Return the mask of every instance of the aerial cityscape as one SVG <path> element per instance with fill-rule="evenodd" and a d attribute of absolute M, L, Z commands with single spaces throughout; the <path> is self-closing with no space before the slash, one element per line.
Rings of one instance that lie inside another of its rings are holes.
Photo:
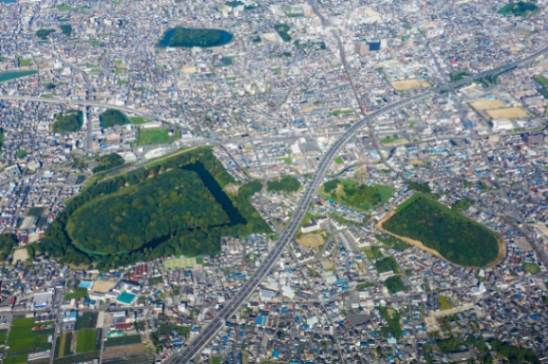
<path fill-rule="evenodd" d="M 0 364 L 126 363 L 291 364 L 318 363 L 548 363 L 548 32 L 547 0 L 200 0 L 0 0 Z"/>

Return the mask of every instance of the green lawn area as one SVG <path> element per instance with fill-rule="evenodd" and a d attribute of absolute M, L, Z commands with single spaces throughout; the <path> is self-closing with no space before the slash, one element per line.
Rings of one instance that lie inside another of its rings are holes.
<path fill-rule="evenodd" d="M 137 144 L 141 146 L 144 145 L 150 145 L 165 144 L 170 143 L 179 138 L 180 138 L 180 131 L 176 131 L 170 136 L 170 130 L 167 128 L 160 127 L 158 128 L 143 128 L 139 129 L 137 139 Z"/>
<path fill-rule="evenodd" d="M 66 356 L 68 356 L 72 354 L 71 350 L 72 334 L 71 332 L 66 332 L 59 336 L 58 335 L 56 347 L 55 358 L 62 358 Z"/>
<path fill-rule="evenodd" d="M 327 198 L 357 209 L 362 211 L 366 211 L 384 204 L 392 195 L 394 191 L 392 187 L 383 185 L 359 185 L 356 181 L 349 179 L 334 179 L 325 183 L 322 188 L 322 194 Z"/>
<path fill-rule="evenodd" d="M 406 290 L 406 288 L 401 279 L 399 276 L 392 276 L 385 280 L 384 284 L 385 286 L 391 294 Z"/>
<path fill-rule="evenodd" d="M 267 184 L 267 190 L 270 192 L 297 192 L 300 188 L 301 184 L 295 176 L 285 175 L 280 178 L 268 181 Z"/>
<path fill-rule="evenodd" d="M 338 117 L 345 117 L 350 115 L 354 113 L 353 109 L 351 108 L 341 108 L 332 111 L 328 114 L 331 116 Z"/>
<path fill-rule="evenodd" d="M 140 335 L 132 335 L 128 336 L 114 337 L 108 339 L 105 343 L 106 348 L 107 347 L 128 345 L 141 343 L 141 339 Z"/>
<path fill-rule="evenodd" d="M 64 299 L 67 300 L 76 299 L 76 300 L 85 298 L 86 297 L 88 293 L 86 288 L 75 288 L 75 289 L 65 294 Z"/>
<path fill-rule="evenodd" d="M 140 116 L 132 116 L 134 117 L 129 117 L 130 123 L 136 125 L 138 125 L 143 124 L 148 122 L 144 117 Z"/>
<path fill-rule="evenodd" d="M 77 330 L 87 328 L 92 328 L 94 329 L 96 327 L 98 314 L 95 312 L 83 312 L 78 316 L 76 324 L 76 328 Z"/>
<path fill-rule="evenodd" d="M 5 343 L 7 338 L 7 335 L 8 331 L 6 330 L 0 330 L 0 345 Z"/>
<path fill-rule="evenodd" d="M 35 323 L 33 318 L 16 317 L 12 322 L 11 329 L 9 334 L 7 343 L 10 348 L 9 352 L 9 356 L 25 354 L 46 350 L 51 347 L 49 342 L 48 344 L 48 336 L 52 333 L 51 322 L 41 323 Z M 33 327 L 40 327 L 40 330 L 32 330 Z"/>
<path fill-rule="evenodd" d="M 174 331 L 176 332 L 180 335 L 184 337 L 187 337 L 190 333 L 191 327 L 186 325 L 180 325 L 169 323 L 161 323 L 158 329 L 158 334 L 161 335 L 167 335 L 172 334 L 170 333 Z"/>
<path fill-rule="evenodd" d="M 540 271 L 540 267 L 538 264 L 527 262 L 526 261 L 523 265 L 523 269 L 528 273 L 533 274 L 539 273 Z"/>
<path fill-rule="evenodd" d="M 548 98 L 548 78 L 541 74 L 540 74 L 533 77 L 534 80 L 538 86 L 538 90 L 540 94 L 542 94 L 545 99 Z"/>
<path fill-rule="evenodd" d="M 447 310 L 453 308 L 453 304 L 450 298 L 448 297 L 443 295 L 439 295 L 438 302 L 439 300 L 439 306 L 441 310 Z"/>
<path fill-rule="evenodd" d="M 386 230 L 398 235 L 421 241 L 424 245 L 437 251 L 448 260 L 454 263 L 465 266 L 484 266 L 495 260 L 498 254 L 498 242 L 495 234 L 484 226 L 469 219 L 457 210 L 448 208 L 437 201 L 431 195 L 423 193 L 417 193 L 398 207 L 396 213 L 382 225 Z"/>
<path fill-rule="evenodd" d="M 389 248 L 393 249 L 397 251 L 403 251 L 410 247 L 409 246 L 409 245 L 399 239 L 387 234 L 377 234 L 376 233 L 375 238 L 387 248 Z"/>
<path fill-rule="evenodd" d="M 92 352 L 97 350 L 97 329 L 93 328 L 87 328 L 78 330 L 76 334 L 77 338 L 76 348 L 78 353 L 83 353 Z"/>
<path fill-rule="evenodd" d="M 25 364 L 29 362 L 27 362 L 28 354 L 14 355 L 7 354 L 9 355 L 3 360 L 3 364 Z"/>
<path fill-rule="evenodd" d="M 382 252 L 381 252 L 379 247 L 375 246 L 370 246 L 372 247 L 367 247 L 363 248 L 363 251 L 366 256 L 369 260 L 376 260 L 382 258 L 383 256 Z"/>

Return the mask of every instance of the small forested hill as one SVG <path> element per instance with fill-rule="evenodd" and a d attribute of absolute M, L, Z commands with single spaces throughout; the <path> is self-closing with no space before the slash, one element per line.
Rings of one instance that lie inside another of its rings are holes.
<path fill-rule="evenodd" d="M 417 193 L 399 206 L 395 214 L 383 224 L 383 228 L 395 234 L 420 241 L 426 246 L 435 250 L 450 261 L 463 266 L 485 266 L 497 258 L 499 251 L 497 238 L 495 234 L 484 226 L 473 221 L 463 215 L 456 209 L 451 209 L 441 204 L 430 195 L 423 193 Z"/>
<path fill-rule="evenodd" d="M 67 202 L 65 210 L 49 227 L 40 246 L 43 252 L 66 262 L 78 264 L 96 264 L 100 269 L 168 255 L 179 254 L 193 255 L 218 253 L 220 249 L 220 237 L 229 235 L 236 236 L 257 232 L 268 232 L 269 228 L 249 202 L 249 198 L 258 189 L 253 185 L 243 185 L 236 196 L 228 196 L 222 187 L 234 181 L 208 148 L 198 148 L 153 162 L 146 166 L 133 171 L 99 179 Z"/>

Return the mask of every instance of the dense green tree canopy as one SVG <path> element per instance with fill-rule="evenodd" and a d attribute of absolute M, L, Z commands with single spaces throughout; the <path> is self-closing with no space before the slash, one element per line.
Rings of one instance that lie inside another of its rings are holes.
<path fill-rule="evenodd" d="M 285 175 L 280 178 L 268 181 L 267 186 L 268 191 L 273 192 L 295 192 L 300 189 L 301 183 L 293 176 Z"/>
<path fill-rule="evenodd" d="M 96 263 L 100 269 L 168 255 L 180 254 L 193 255 L 219 253 L 221 236 L 237 236 L 257 232 L 269 232 L 269 228 L 248 200 L 257 187 L 255 183 L 242 186 L 241 192 L 231 198 L 223 190 L 224 185 L 235 182 L 215 158 L 208 148 L 199 148 L 153 162 L 142 168 L 112 176 L 104 176 L 67 202 L 65 210 L 49 227 L 40 246 L 43 252 L 67 262 L 78 264 Z"/>
<path fill-rule="evenodd" d="M 498 254 L 498 243 L 495 234 L 484 226 L 474 222 L 461 214 L 458 210 L 448 208 L 441 204 L 428 194 L 417 193 L 399 206 L 395 215 L 385 222 L 383 227 L 393 233 L 420 241 L 426 246 L 437 251 L 448 260 L 457 264 L 467 266 L 485 266 L 494 260 Z"/>
<path fill-rule="evenodd" d="M 54 132 L 61 133 L 75 132 L 81 130 L 83 123 L 83 115 L 82 111 L 78 110 L 68 110 L 61 113 L 56 114 L 54 123 L 53 128 Z"/>
<path fill-rule="evenodd" d="M 119 154 L 115 153 L 110 153 L 112 154 L 105 155 L 98 158 L 97 161 L 98 162 L 97 166 L 93 168 L 93 172 L 96 173 L 107 171 L 116 167 L 118 167 L 124 164 L 124 159 Z"/>
<path fill-rule="evenodd" d="M 327 182 L 323 185 L 323 192 L 331 199 L 362 211 L 366 211 L 379 206 L 386 202 L 393 195 L 393 188 L 389 186 L 379 185 L 365 185 L 359 184 L 355 181 L 350 179 L 334 179 Z"/>
<path fill-rule="evenodd" d="M 14 234 L 10 234 L 6 233 L 4 234 L 0 234 L 0 260 L 5 260 L 9 256 L 11 252 L 18 244 L 18 240 L 16 235 Z"/>
<path fill-rule="evenodd" d="M 193 47 L 212 47 L 221 46 L 229 43 L 233 40 L 233 35 L 226 31 L 218 29 L 176 27 L 174 27 L 165 31 L 161 39 L 158 44 L 159 47 L 182 47 L 186 48 Z"/>

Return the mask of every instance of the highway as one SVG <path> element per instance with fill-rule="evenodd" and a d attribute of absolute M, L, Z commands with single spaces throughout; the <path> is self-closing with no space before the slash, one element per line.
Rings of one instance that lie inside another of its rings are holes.
<path fill-rule="evenodd" d="M 385 106 L 369 114 L 361 120 L 354 124 L 334 142 L 320 160 L 317 170 L 308 184 L 298 203 L 295 211 L 278 241 L 262 263 L 260 267 L 242 287 L 238 293 L 221 309 L 217 315 L 191 343 L 185 350 L 175 354 L 165 362 L 169 363 L 186 363 L 190 361 L 214 338 L 216 334 L 224 325 L 225 321 L 231 317 L 248 298 L 270 271 L 281 255 L 284 250 L 294 237 L 318 188 L 324 177 L 329 166 L 344 144 L 350 139 L 363 127 L 381 115 L 391 111 L 395 111 L 403 107 L 437 93 L 444 93 L 451 92 L 475 80 L 511 70 L 543 54 L 548 50 L 548 46 L 524 58 L 506 63 L 493 69 L 476 74 L 458 81 L 439 86 L 410 97 Z"/>
<path fill-rule="evenodd" d="M 173 355 L 167 362 L 172 363 L 187 363 L 195 356 L 214 338 L 216 333 L 223 327 L 226 320 L 230 318 L 249 297 L 267 275 L 278 260 L 284 250 L 293 239 L 319 186 L 323 180 L 331 163 L 345 143 L 353 137 L 362 127 L 367 126 L 378 117 L 388 112 L 394 111 L 423 99 L 439 93 L 449 93 L 476 80 L 510 71 L 526 63 L 543 54 L 548 50 L 548 45 L 540 50 L 524 58 L 508 62 L 493 69 L 481 72 L 458 81 L 440 85 L 420 93 L 385 106 L 372 112 L 367 113 L 352 82 L 351 75 L 347 73 L 362 112 L 365 116 L 346 130 L 330 147 L 320 160 L 316 172 L 306 187 L 298 203 L 294 213 L 276 244 L 268 254 L 258 269 L 242 287 L 234 297 L 220 310 L 215 318 L 193 340 L 186 349 Z M 57 104 L 68 104 L 115 109 L 153 119 L 155 116 L 145 112 L 122 106 L 90 101 L 26 96 L 20 96 L 0 95 L 0 100 L 43 102 Z M 347 62 L 342 50 L 342 44 L 337 36 L 336 38 L 340 52 L 343 67 L 347 68 Z M 372 129 L 368 129 L 376 148 L 380 149 L 372 133 Z M 321 23 L 328 24 L 323 18 Z"/>
<path fill-rule="evenodd" d="M 108 109 L 117 109 L 125 112 L 130 114 L 134 114 L 140 116 L 153 120 L 157 118 L 157 116 L 151 114 L 140 110 L 134 109 L 124 106 L 92 101 L 72 99 L 63 99 L 50 97 L 28 96 L 6 95 L 0 95 L 0 100 L 12 101 L 37 102 L 67 105 L 65 104 L 77 105 L 87 107 L 96 107 Z"/>

